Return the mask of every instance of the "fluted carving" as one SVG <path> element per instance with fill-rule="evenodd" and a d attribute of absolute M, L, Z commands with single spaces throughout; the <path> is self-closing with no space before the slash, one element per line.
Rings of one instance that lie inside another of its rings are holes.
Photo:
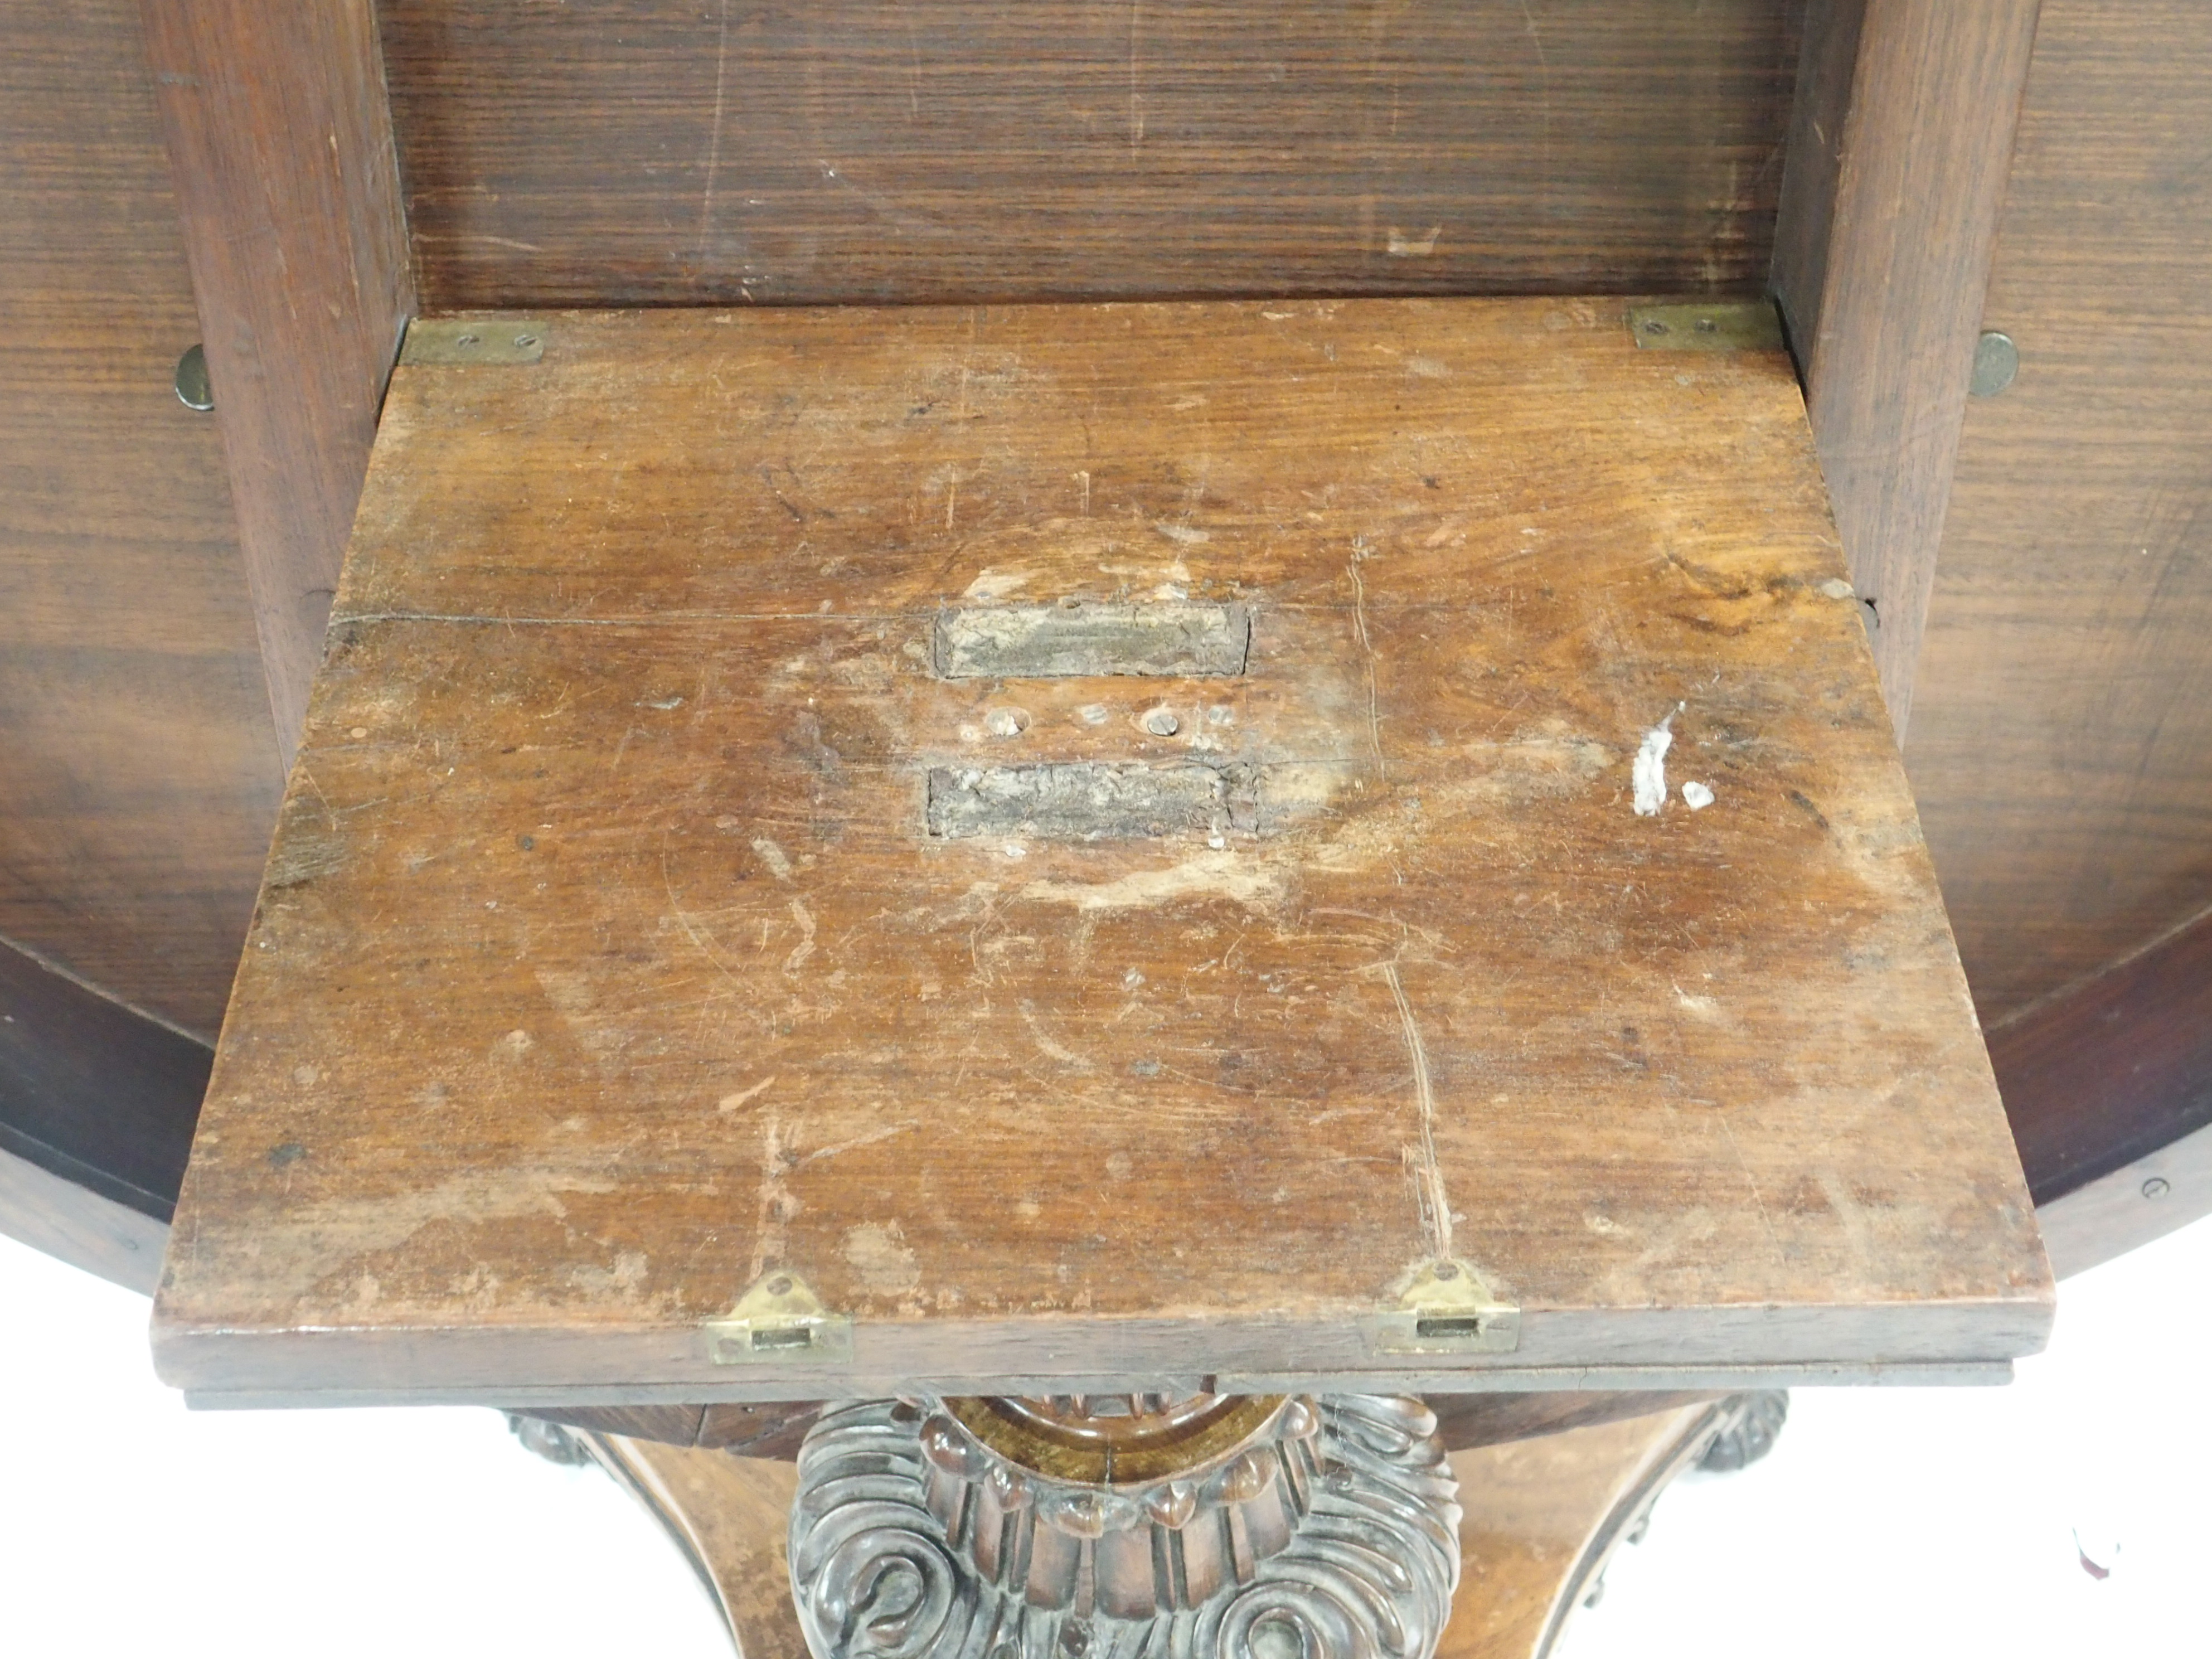
<path fill-rule="evenodd" d="M 1171 1425 L 1172 1457 L 1137 1439 L 1100 1442 L 1121 1447 L 1121 1465 L 1076 1435 L 1024 1438 L 1020 1430 L 1036 1416 L 1004 1402 L 872 1401 L 826 1413 L 802 1448 L 788 1548 L 795 1601 L 815 1659 L 1429 1659 L 1447 1617 L 1459 1565 L 1457 1492 L 1427 1410 L 1418 1401 L 1370 1396 L 1213 1401 L 1135 1396 L 1129 1404 Z M 1048 1454 L 1017 1460 L 1033 1443 Z M 1063 1465 L 1095 1476 L 1069 1479 Z"/>

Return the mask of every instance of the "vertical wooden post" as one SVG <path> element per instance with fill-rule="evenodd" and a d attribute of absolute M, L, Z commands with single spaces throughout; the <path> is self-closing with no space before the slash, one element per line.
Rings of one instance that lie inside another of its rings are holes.
<path fill-rule="evenodd" d="M 1772 279 L 1805 377 L 1810 419 L 1858 592 L 1877 605 L 1876 657 L 1895 726 L 1902 737 L 1949 494 L 2000 213 L 2041 0 L 1814 0 L 1808 26 L 1783 191 Z"/>
<path fill-rule="evenodd" d="M 289 768 L 374 435 L 383 387 L 414 301 L 396 159 L 372 0 L 140 0 L 146 39 L 170 155 L 279 743 Z"/>

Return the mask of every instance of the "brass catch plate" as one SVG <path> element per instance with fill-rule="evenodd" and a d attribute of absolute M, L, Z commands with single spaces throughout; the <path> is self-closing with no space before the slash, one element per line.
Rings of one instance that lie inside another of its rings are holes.
<path fill-rule="evenodd" d="M 1781 350 L 1785 346 L 1778 314 L 1771 302 L 1759 301 L 1747 302 L 1675 303 L 1635 306 L 1628 308 L 1628 324 L 1637 345 L 1644 349 L 1705 351 L 1737 350 Z"/>
<path fill-rule="evenodd" d="M 1412 1276 L 1398 1310 L 1373 1316 L 1362 1323 L 1371 1350 L 1385 1354 L 1449 1354 L 1512 1352 L 1518 1347 L 1519 1309 L 1495 1294 L 1477 1272 L 1465 1261 L 1445 1260 L 1425 1264 Z"/>
<path fill-rule="evenodd" d="M 401 366 L 523 366 L 541 362 L 547 336 L 544 325 L 531 319 L 515 317 L 416 319 L 410 324 L 399 359 Z"/>
<path fill-rule="evenodd" d="M 853 1354 L 851 1319 L 830 1311 L 797 1275 L 785 1271 L 770 1271 L 745 1292 L 728 1315 L 704 1324 L 712 1358 L 716 1364 L 757 1364 L 800 1361 L 849 1362 Z"/>

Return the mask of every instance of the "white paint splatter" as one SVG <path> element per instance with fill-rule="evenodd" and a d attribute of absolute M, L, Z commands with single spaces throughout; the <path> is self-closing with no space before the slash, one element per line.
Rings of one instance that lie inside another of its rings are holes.
<path fill-rule="evenodd" d="M 754 839 L 750 843 L 751 848 L 778 881 L 788 883 L 792 877 L 792 866 L 787 855 L 774 841 L 763 837 Z"/>
<path fill-rule="evenodd" d="M 1672 744 L 1671 721 L 1686 705 L 1680 703 L 1660 724 L 1646 732 L 1633 763 L 1634 811 L 1638 816 L 1656 816 L 1661 812 L 1668 791 L 1663 759 Z"/>
<path fill-rule="evenodd" d="M 1693 781 L 1682 784 L 1680 793 L 1685 803 L 1693 811 L 1700 810 L 1712 804 L 1715 799 L 1714 792 L 1705 783 Z"/>

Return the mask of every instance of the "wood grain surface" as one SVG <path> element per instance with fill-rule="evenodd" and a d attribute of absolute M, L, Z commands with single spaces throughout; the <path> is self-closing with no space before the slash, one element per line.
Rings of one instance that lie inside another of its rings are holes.
<path fill-rule="evenodd" d="M 2047 0 L 1984 319 L 2017 341 L 2021 369 L 2010 390 L 1970 404 L 1906 756 L 1983 1018 L 1999 1025 L 2212 905 L 2212 476 L 2204 441 L 2212 426 L 2212 367 L 2197 345 L 2212 333 L 2212 11 L 2181 0 L 2142 4 Z"/>
<path fill-rule="evenodd" d="M 2033 1006 L 1990 1033 L 1991 1058 L 2036 1202 L 2045 1204 L 2212 1123 L 2212 914 L 2106 972 Z"/>
<path fill-rule="evenodd" d="M 1086 0 L 1008 6 L 973 0 L 772 7 L 620 0 L 541 9 L 480 0 L 382 0 L 380 9 L 413 247 L 426 307 L 949 301 L 1270 294 L 1757 291 L 1766 272 L 1802 0 L 1711 0 L 1688 12 L 1673 0 L 1436 0 L 1361 7 L 1215 0 L 1169 6 Z"/>
<path fill-rule="evenodd" d="M 212 1060 L 208 1048 L 109 999 L 0 941 L 0 1149 L 156 1220 L 169 1220 Z"/>
<path fill-rule="evenodd" d="M 1527 301 L 547 315 L 536 366 L 397 373 L 302 751 L 228 1024 L 155 1325 L 163 1374 L 198 1391 L 507 1392 L 525 1404 L 807 1398 L 922 1382 L 957 1393 L 1143 1373 L 1234 1383 L 1358 1374 L 1442 1391 L 1685 1373 L 1751 1377 L 1762 1365 L 1999 1362 L 2041 1341 L 2048 1276 L 1828 518 L 1796 385 L 1783 354 L 1640 351 L 1617 303 Z M 1277 827 L 1091 842 L 926 835 L 928 772 L 1041 762 L 1217 764 L 1292 780 Z M 1152 597 L 1243 604 L 1254 619 L 1247 672 L 1231 678 L 940 679 L 929 646 L 945 605 Z M 1522 1310 L 1515 1352 L 1380 1353 L 1367 1328 L 1437 1257 L 1465 1260 Z M 770 1271 L 795 1274 L 854 1326 L 852 1361 L 715 1365 L 702 1328 Z M 1635 812 L 1632 763 L 1671 715 L 1670 780 L 1707 783 L 1714 805 Z"/>
<path fill-rule="evenodd" d="M 1462 1504 L 1461 1581 L 1437 1659 L 1540 1659 L 1551 1650 L 1626 1528 L 1710 1436 L 1710 1406 L 1674 1407 L 1514 1445 L 1459 1452 L 1451 1460 Z M 785 1532 L 797 1474 L 789 1462 L 762 1461 L 606 1435 L 588 1442 L 601 1463 L 659 1521 L 714 1595 L 745 1659 L 808 1659 L 789 1590 Z"/>
<path fill-rule="evenodd" d="M 29 0 L 9 11 L 7 50 L 0 55 L 0 351 L 8 391 L 0 399 L 0 934 L 63 962 L 124 999 L 211 1041 L 220 1021 L 282 788 L 216 429 L 210 417 L 185 409 L 171 388 L 177 358 L 200 337 L 134 8 L 125 0 Z"/>
<path fill-rule="evenodd" d="M 1772 275 L 1804 374 L 1812 424 L 1854 581 L 1878 609 L 1875 655 L 1899 732 L 1907 730 L 1924 625 L 1954 478 L 1954 463 L 2018 114 L 2042 0 L 1818 0 L 1810 7 Z"/>
<path fill-rule="evenodd" d="M 0 1233 L 88 1273 L 149 1296 L 157 1284 L 168 1235 L 167 1224 L 0 1148 Z"/>
<path fill-rule="evenodd" d="M 414 301 L 373 0 L 140 0 L 139 8 L 173 172 L 277 740 L 289 769 L 390 366 Z"/>

